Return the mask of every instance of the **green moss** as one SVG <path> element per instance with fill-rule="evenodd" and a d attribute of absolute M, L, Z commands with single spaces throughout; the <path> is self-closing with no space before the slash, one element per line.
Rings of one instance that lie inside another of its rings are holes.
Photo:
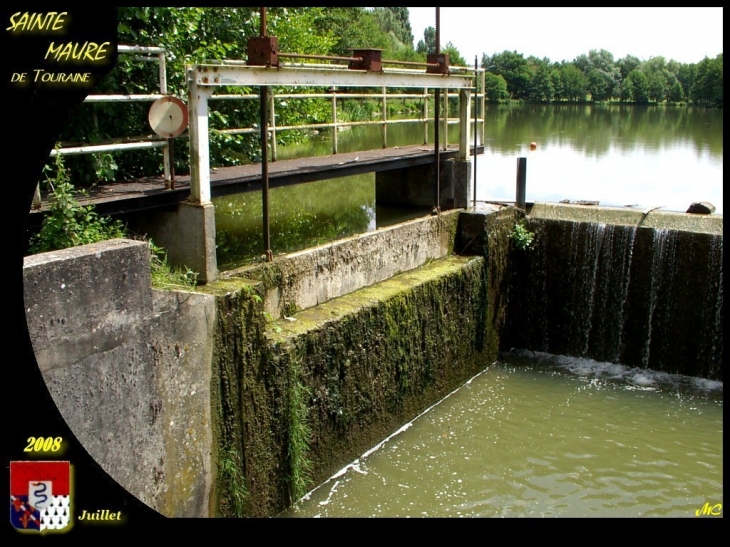
<path fill-rule="evenodd" d="M 308 417 L 308 402 L 310 391 L 303 382 L 302 359 L 301 354 L 297 352 L 287 368 L 288 391 L 287 389 L 288 447 L 289 480 L 290 504 L 299 499 L 307 492 L 311 482 L 311 473 L 312 463 L 308 456 L 311 439 L 311 430 Z"/>

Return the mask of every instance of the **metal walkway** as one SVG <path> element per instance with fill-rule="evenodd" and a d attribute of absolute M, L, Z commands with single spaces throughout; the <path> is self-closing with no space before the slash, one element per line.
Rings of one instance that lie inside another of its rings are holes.
<path fill-rule="evenodd" d="M 407 146 L 284 160 L 269 163 L 269 179 L 271 188 L 348 176 L 430 164 L 434 162 L 433 147 L 428 145 Z M 94 205 L 97 212 L 103 215 L 117 215 L 170 207 L 190 197 L 190 174 L 175 176 L 175 189 L 166 190 L 164 176 L 150 177 L 124 182 L 105 183 L 94 186 L 89 192 L 88 198 L 78 198 L 81 205 Z M 211 169 L 211 191 L 213 197 L 252 191 L 260 191 L 262 186 L 261 163 Z M 48 210 L 47 196 L 43 196 L 41 210 L 31 210 L 27 227 L 40 226 L 44 212 Z M 441 161 L 455 157 L 458 152 L 458 145 L 451 145 L 440 153 Z M 483 153 L 483 146 L 479 146 L 476 153 Z"/>

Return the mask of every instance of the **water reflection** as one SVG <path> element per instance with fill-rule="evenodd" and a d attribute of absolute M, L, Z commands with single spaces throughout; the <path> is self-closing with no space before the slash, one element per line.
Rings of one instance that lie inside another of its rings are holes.
<path fill-rule="evenodd" d="M 485 201 L 515 201 L 516 158 L 527 157 L 527 201 L 591 200 L 606 205 L 685 211 L 692 202 L 708 201 L 714 204 L 717 215 L 723 212 L 723 182 L 722 111 L 690 107 L 646 107 L 575 105 L 533 105 L 515 106 L 491 105 L 487 107 L 484 153 L 477 158 L 477 199 Z M 272 249 L 276 255 L 374 229 L 382 224 L 375 201 L 373 174 L 275 189 L 270 192 Z M 260 193 L 253 192 L 215 199 L 219 267 L 226 269 L 249 261 L 263 253 Z M 345 152 L 382 148 L 382 127 L 356 126 L 338 133 L 338 151 Z M 305 143 L 278 147 L 278 159 L 332 154 L 333 133 L 324 131 Z M 387 126 L 388 147 L 424 144 L 424 127 L 422 123 L 403 123 Z M 448 143 L 458 143 L 458 124 L 451 124 L 448 133 Z M 429 124 L 427 142 L 433 143 L 433 124 Z M 407 219 L 425 211 L 402 211 Z M 537 150 L 530 150 L 530 142 L 537 142 Z"/>
<path fill-rule="evenodd" d="M 569 517 L 690 516 L 706 502 L 723 503 L 722 383 L 587 360 L 524 352 L 506 356 L 372 451 L 364 455 L 281 515 L 289 517 L 381 516 L 386 517 Z"/>

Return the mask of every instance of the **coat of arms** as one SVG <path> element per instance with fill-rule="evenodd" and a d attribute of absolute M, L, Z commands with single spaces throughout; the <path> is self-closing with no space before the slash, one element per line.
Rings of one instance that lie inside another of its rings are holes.
<path fill-rule="evenodd" d="M 13 526 L 20 530 L 32 530 L 42 532 L 48 530 L 63 530 L 71 523 L 70 490 L 70 461 L 10 461 L 10 519 Z"/>

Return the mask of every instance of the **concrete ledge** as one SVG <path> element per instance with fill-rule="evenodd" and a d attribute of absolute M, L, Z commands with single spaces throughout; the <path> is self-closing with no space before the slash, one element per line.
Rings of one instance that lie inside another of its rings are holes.
<path fill-rule="evenodd" d="M 444 257 L 452 252 L 459 211 L 451 211 L 438 215 L 411 221 L 276 258 L 271 264 L 238 269 L 221 275 L 221 280 L 241 277 L 263 281 L 265 293 L 263 308 L 275 318 L 314 306 L 421 266 L 430 260 Z M 210 290 L 216 290 L 214 283 Z"/>
<path fill-rule="evenodd" d="M 531 218 L 603 223 L 632 226 L 638 226 L 654 228 L 663 228 L 709 234 L 722 235 L 723 231 L 723 215 L 704 215 L 665 211 L 660 209 L 646 210 L 617 207 L 588 206 L 569 204 L 537 202 L 527 207 L 527 214 Z"/>

